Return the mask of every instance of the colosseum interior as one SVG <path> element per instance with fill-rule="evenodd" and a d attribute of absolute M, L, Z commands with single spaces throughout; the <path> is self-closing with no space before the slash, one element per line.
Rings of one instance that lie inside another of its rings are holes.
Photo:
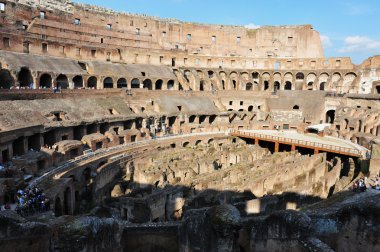
<path fill-rule="evenodd" d="M 264 26 L 255 30 L 237 26 L 201 24 L 119 12 L 94 6 L 74 3 L 69 0 L 0 0 L 0 206 L 0 251 L 182 251 L 186 252 L 311 251 L 380 251 L 380 191 L 373 189 L 380 165 L 380 56 L 371 57 L 359 65 L 354 65 L 349 57 L 325 58 L 319 33 L 310 25 L 292 26 Z M 351 189 L 360 177 L 365 177 L 367 191 L 358 193 Z"/>

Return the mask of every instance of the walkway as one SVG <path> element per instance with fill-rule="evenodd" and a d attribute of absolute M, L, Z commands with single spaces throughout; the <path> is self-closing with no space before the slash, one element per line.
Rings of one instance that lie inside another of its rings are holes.
<path fill-rule="evenodd" d="M 153 139 L 145 140 L 137 142 L 120 145 L 114 147 L 103 149 L 98 150 L 75 158 L 59 166 L 52 169 L 41 176 L 33 180 L 29 183 L 28 188 L 32 188 L 38 185 L 46 179 L 51 178 L 56 175 L 67 171 L 71 169 L 82 165 L 88 162 L 91 162 L 102 158 L 106 158 L 115 157 L 112 161 L 116 161 L 116 155 L 120 154 L 126 151 L 131 150 L 138 147 L 147 146 L 151 145 L 160 141 L 179 140 L 186 140 L 189 138 L 200 136 L 201 137 L 207 136 L 208 137 L 213 137 L 227 135 L 227 132 L 206 132 L 202 133 L 197 133 L 176 135 L 172 135 L 160 137 Z M 129 154 L 119 155 L 119 159 L 124 158 Z"/>
<path fill-rule="evenodd" d="M 346 140 L 329 136 L 322 137 L 315 134 L 308 134 L 298 133 L 294 131 L 261 130 L 233 130 L 230 135 L 245 138 L 254 139 L 256 144 L 259 140 L 275 143 L 275 151 L 278 151 L 279 145 L 280 144 L 290 145 L 292 150 L 294 150 L 298 147 L 304 148 L 313 149 L 315 153 L 323 152 L 327 152 L 339 154 L 348 156 L 357 157 L 367 158 L 367 153 L 369 150 L 361 146 Z"/>

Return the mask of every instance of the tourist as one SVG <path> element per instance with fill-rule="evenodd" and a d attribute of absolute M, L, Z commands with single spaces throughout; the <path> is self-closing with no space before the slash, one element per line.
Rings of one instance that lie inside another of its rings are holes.
<path fill-rule="evenodd" d="M 361 192 L 365 192 L 366 191 L 366 187 L 365 180 L 362 178 L 360 178 L 359 183 L 359 189 Z"/>
<path fill-rule="evenodd" d="M 23 190 L 19 190 L 17 191 L 17 195 L 18 203 L 16 209 L 19 214 L 23 216 L 33 214 L 40 212 L 43 212 L 49 210 L 49 201 L 46 197 L 42 190 L 41 190 L 36 187 L 35 188 Z"/>

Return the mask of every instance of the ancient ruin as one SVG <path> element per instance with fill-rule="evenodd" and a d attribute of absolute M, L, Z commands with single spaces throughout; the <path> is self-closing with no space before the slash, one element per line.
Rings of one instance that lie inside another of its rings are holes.
<path fill-rule="evenodd" d="M 376 177 L 380 171 L 380 56 L 371 57 L 359 65 L 352 64 L 350 57 L 325 58 L 319 33 L 310 25 L 249 28 L 237 26 L 199 24 L 115 11 L 65 0 L 0 0 L 0 251 L 137 251 L 232 252 L 265 251 L 380 251 L 380 190 L 376 190 Z M 366 191 L 359 194 L 351 189 L 361 177 L 365 177 Z"/>

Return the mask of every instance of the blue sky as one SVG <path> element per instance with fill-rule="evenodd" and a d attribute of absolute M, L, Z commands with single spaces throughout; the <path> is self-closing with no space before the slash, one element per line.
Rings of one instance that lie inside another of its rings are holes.
<path fill-rule="evenodd" d="M 350 56 L 355 64 L 359 64 L 365 59 L 376 54 L 380 55 L 380 0 L 374 0 L 258 0 L 140 0 L 114 0 L 110 1 L 98 0 L 73 0 L 79 2 L 97 5 L 120 11 L 145 14 L 167 18 L 174 18 L 184 21 L 218 24 L 262 26 L 269 25 L 284 25 L 311 24 L 322 36 L 326 57 L 343 56 Z"/>

